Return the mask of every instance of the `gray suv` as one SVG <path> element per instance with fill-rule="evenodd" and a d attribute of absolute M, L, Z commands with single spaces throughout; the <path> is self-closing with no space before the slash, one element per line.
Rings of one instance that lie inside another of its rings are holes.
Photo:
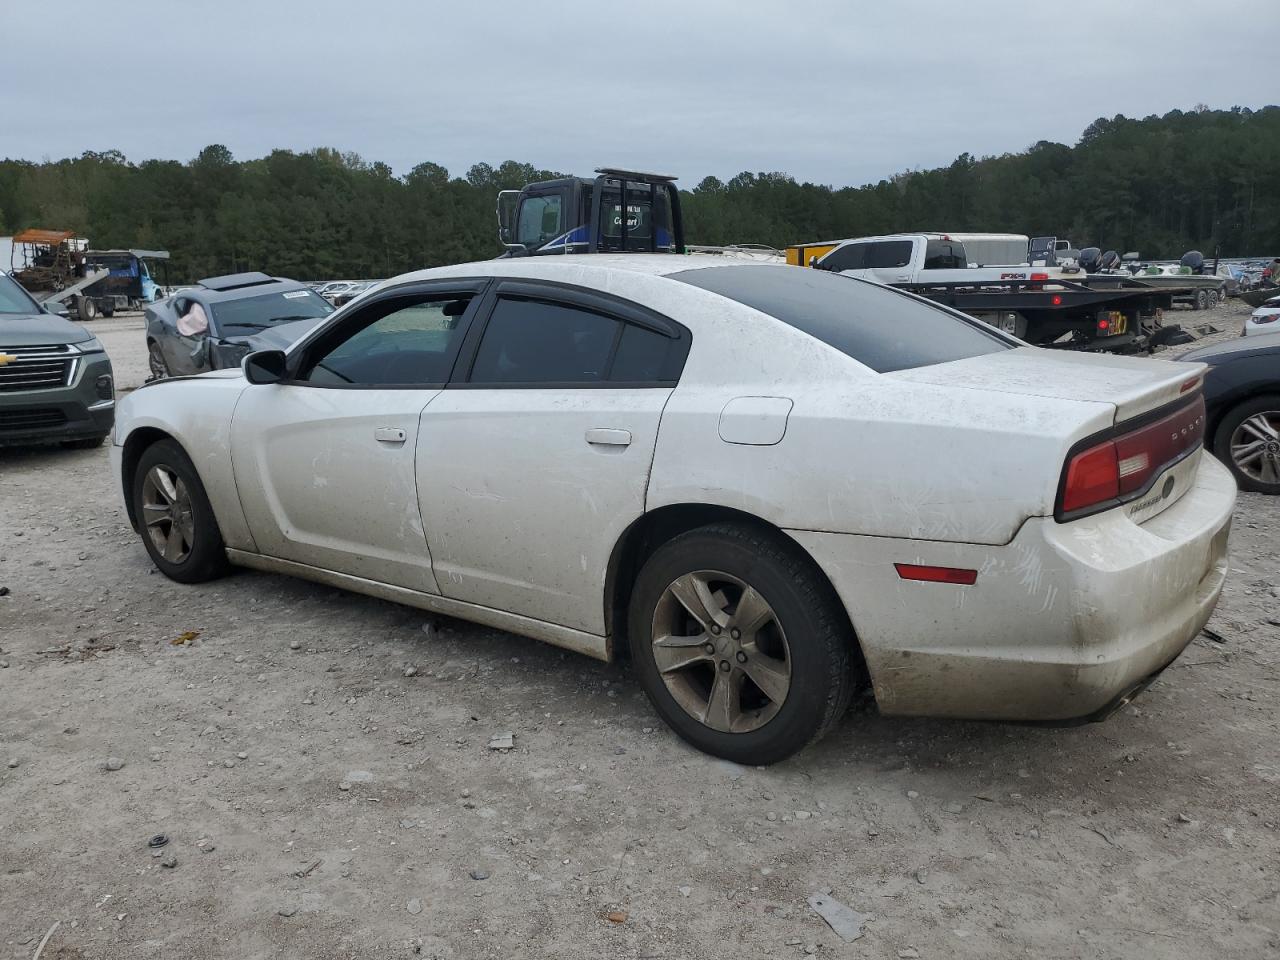
<path fill-rule="evenodd" d="M 11 276 L 0 274 L 0 446 L 57 442 L 69 447 L 88 448 L 99 446 L 111 430 L 114 420 L 114 385 L 111 364 L 100 342 L 88 331 L 41 307 Z"/>

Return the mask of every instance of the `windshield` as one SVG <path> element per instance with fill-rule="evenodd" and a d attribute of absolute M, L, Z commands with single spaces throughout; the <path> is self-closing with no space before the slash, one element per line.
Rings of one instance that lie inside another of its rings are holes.
<path fill-rule="evenodd" d="M 0 314 L 21 314 L 28 315 L 39 312 L 39 308 L 32 299 L 18 283 L 6 275 L 0 273 Z"/>
<path fill-rule="evenodd" d="M 516 241 L 532 250 L 559 235 L 563 230 L 562 201 L 559 193 L 547 195 L 536 195 L 525 198 L 520 206 Z"/>
<path fill-rule="evenodd" d="M 323 317 L 333 312 L 334 307 L 312 290 L 306 289 L 222 301 L 211 304 L 211 309 L 222 336 L 233 336 L 251 334 L 269 327 L 299 320 Z"/>

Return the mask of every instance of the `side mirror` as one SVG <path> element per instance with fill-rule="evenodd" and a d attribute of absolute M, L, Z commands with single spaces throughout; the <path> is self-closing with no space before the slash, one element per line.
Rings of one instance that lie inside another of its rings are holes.
<path fill-rule="evenodd" d="M 285 379 L 287 371 L 287 355 L 281 350 L 264 350 L 249 354 L 242 362 L 242 369 L 249 384 L 270 384 L 277 383 Z"/>
<path fill-rule="evenodd" d="M 808 266 L 812 268 L 816 265 L 818 261 L 818 257 L 815 255 L 810 255 L 808 262 Z"/>
<path fill-rule="evenodd" d="M 497 215 L 499 231 L 499 240 L 505 246 L 511 246 L 514 242 L 516 212 L 520 195 L 520 191 L 512 190 L 499 191 L 497 206 Z"/>

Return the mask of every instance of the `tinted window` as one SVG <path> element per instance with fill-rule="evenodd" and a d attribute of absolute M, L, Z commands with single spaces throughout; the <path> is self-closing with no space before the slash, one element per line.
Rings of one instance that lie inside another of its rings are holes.
<path fill-rule="evenodd" d="M 910 262 L 913 249 L 913 242 L 909 240 L 897 240 L 893 241 L 878 241 L 873 244 L 867 258 L 867 268 L 897 268 L 907 266 Z"/>
<path fill-rule="evenodd" d="M 561 304 L 502 297 L 498 301 L 490 318 L 476 356 L 470 379 L 477 383 L 572 383 L 597 381 L 605 378 L 619 327 L 619 321 L 593 312 Z"/>
<path fill-rule="evenodd" d="M 846 270 L 866 269 L 867 252 L 871 244 L 865 243 L 852 243 L 837 248 L 820 261 L 819 265 L 823 269 L 837 272 Z"/>
<path fill-rule="evenodd" d="M 667 370 L 671 354 L 678 348 L 678 341 L 653 331 L 631 324 L 625 324 L 610 373 L 609 380 L 628 382 L 650 382 L 674 379 Z"/>
<path fill-rule="evenodd" d="M 923 269 L 967 269 L 967 255 L 964 247 L 957 242 L 940 240 L 929 240 L 927 244 Z"/>
<path fill-rule="evenodd" d="M 671 222 L 670 197 L 666 187 L 659 187 L 652 196 L 647 186 L 632 185 L 629 181 L 626 223 L 627 234 L 625 250 L 670 249 L 673 245 L 673 238 L 668 226 Z M 618 189 L 605 189 L 601 205 L 600 244 L 604 250 L 624 250 L 622 243 L 622 216 Z"/>
<path fill-rule="evenodd" d="M 461 298 L 416 299 L 408 301 L 400 298 L 375 304 L 350 319 L 353 323 L 342 328 L 350 333 L 336 345 L 329 343 L 304 379 L 317 384 L 332 385 L 419 385 L 444 383 L 448 378 L 463 330 L 460 320 L 469 303 L 469 296 Z"/>
<path fill-rule="evenodd" d="M 1014 345 L 980 323 L 887 287 L 829 273 L 792 267 L 745 264 L 684 271 L 668 277 L 717 293 L 772 316 L 824 342 L 880 373 L 951 361 L 1010 348 Z"/>

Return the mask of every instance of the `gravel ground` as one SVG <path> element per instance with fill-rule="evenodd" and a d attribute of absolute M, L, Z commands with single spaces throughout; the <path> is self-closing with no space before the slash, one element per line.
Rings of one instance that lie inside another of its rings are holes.
<path fill-rule="evenodd" d="M 103 451 L 27 450 L 0 454 L 0 651 L 0 958 L 32 958 L 56 921 L 42 958 L 656 958 L 834 957 L 1255 958 L 1280 955 L 1280 549 L 1277 500 L 1242 494 L 1230 547 L 1234 569 L 1212 626 L 1223 642 L 1201 637 L 1138 702 L 1102 724 L 1066 729 L 886 718 L 858 709 L 818 746 L 773 769 L 742 768 L 693 753 L 662 727 L 621 665 L 606 666 L 529 640 L 287 578 L 244 572 L 205 587 L 181 587 L 156 574 L 126 520 Z M 95 323 L 126 390 L 146 376 L 139 317 Z M 873 917 L 860 941 L 844 943 L 805 903 L 817 891 Z M 1245 311 L 1236 305 L 1177 319 L 1212 320 L 1234 337 Z M 491 736 L 511 732 L 513 750 L 490 749 Z"/>

